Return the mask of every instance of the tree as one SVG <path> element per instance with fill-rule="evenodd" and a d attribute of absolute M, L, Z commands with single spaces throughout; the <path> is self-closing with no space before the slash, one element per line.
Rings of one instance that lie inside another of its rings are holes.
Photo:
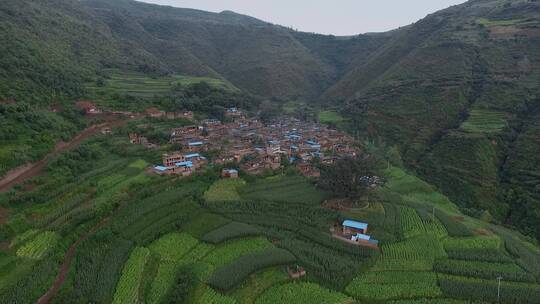
<path fill-rule="evenodd" d="M 352 198 L 362 195 L 367 189 L 367 184 L 362 179 L 363 176 L 368 176 L 373 175 L 374 161 L 369 157 L 364 158 L 344 158 L 339 160 L 332 165 L 325 165 L 321 166 L 321 176 L 319 180 L 318 186 L 323 189 L 334 193 L 335 195 Z"/>

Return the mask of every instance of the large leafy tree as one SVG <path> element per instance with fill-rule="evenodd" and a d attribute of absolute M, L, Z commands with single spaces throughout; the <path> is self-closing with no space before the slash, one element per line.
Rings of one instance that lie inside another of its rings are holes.
<path fill-rule="evenodd" d="M 321 165 L 321 176 L 319 182 L 319 187 L 328 191 L 330 191 L 336 195 L 350 198 L 362 195 L 367 189 L 367 185 L 361 177 L 373 175 L 374 166 L 374 162 L 372 158 L 368 157 L 361 158 L 359 157 L 355 158 L 350 157 L 341 159 L 330 165 Z"/>

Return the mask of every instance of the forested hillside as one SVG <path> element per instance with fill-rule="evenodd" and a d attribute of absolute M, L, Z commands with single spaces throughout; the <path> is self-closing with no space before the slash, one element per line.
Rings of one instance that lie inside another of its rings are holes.
<path fill-rule="evenodd" d="M 540 206 L 538 171 L 539 160 L 538 122 L 540 70 L 540 4 L 532 1 L 473 1 L 438 12 L 396 33 L 388 43 L 366 62 L 358 66 L 324 94 L 328 102 L 344 101 L 345 113 L 354 113 L 355 129 L 363 131 L 365 135 L 382 138 L 390 145 L 397 145 L 406 164 L 435 184 L 461 206 L 474 215 L 492 216 L 540 236 L 539 218 L 537 211 Z"/>
<path fill-rule="evenodd" d="M 145 80 L 142 75 L 165 82 L 183 75 L 204 77 L 261 97 L 285 100 L 301 100 L 341 110 L 352 132 L 368 138 L 379 138 L 389 146 L 395 146 L 406 166 L 434 184 L 471 215 L 491 217 L 519 228 L 540 238 L 540 155 L 540 140 L 538 136 L 540 66 L 540 4 L 533 0 L 475 0 L 434 13 L 411 25 L 387 33 L 340 37 L 303 33 L 231 12 L 214 13 L 152 5 L 128 0 L 4 0 L 0 6 L 0 100 L 14 99 L 43 105 L 59 101 L 93 97 L 93 90 L 104 78 L 106 85 L 116 80 L 118 70 Z M 124 99 L 117 99 L 116 106 Z"/>

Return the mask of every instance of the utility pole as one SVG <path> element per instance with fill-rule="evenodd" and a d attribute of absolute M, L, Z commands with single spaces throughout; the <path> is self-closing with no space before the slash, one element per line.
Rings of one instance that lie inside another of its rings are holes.
<path fill-rule="evenodd" d="M 435 220 L 435 207 L 433 207 L 432 212 L 432 218 L 434 222 Z"/>
<path fill-rule="evenodd" d="M 500 293 L 501 281 L 503 278 L 502 276 L 498 276 L 497 278 L 498 284 L 497 300 L 497 303 L 500 303 Z"/>

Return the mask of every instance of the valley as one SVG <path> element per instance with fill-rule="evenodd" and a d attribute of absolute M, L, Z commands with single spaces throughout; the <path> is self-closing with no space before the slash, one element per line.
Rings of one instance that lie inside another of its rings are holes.
<path fill-rule="evenodd" d="M 129 0 L 6 0 L 0 3 L 0 204 L 0 303 L 156 303 L 265 304 L 269 303 L 386 304 L 532 304 L 540 302 L 540 2 L 532 0 L 473 0 L 433 13 L 412 24 L 384 33 L 369 33 L 344 37 L 301 32 L 229 11 L 217 13 L 155 5 Z"/>

